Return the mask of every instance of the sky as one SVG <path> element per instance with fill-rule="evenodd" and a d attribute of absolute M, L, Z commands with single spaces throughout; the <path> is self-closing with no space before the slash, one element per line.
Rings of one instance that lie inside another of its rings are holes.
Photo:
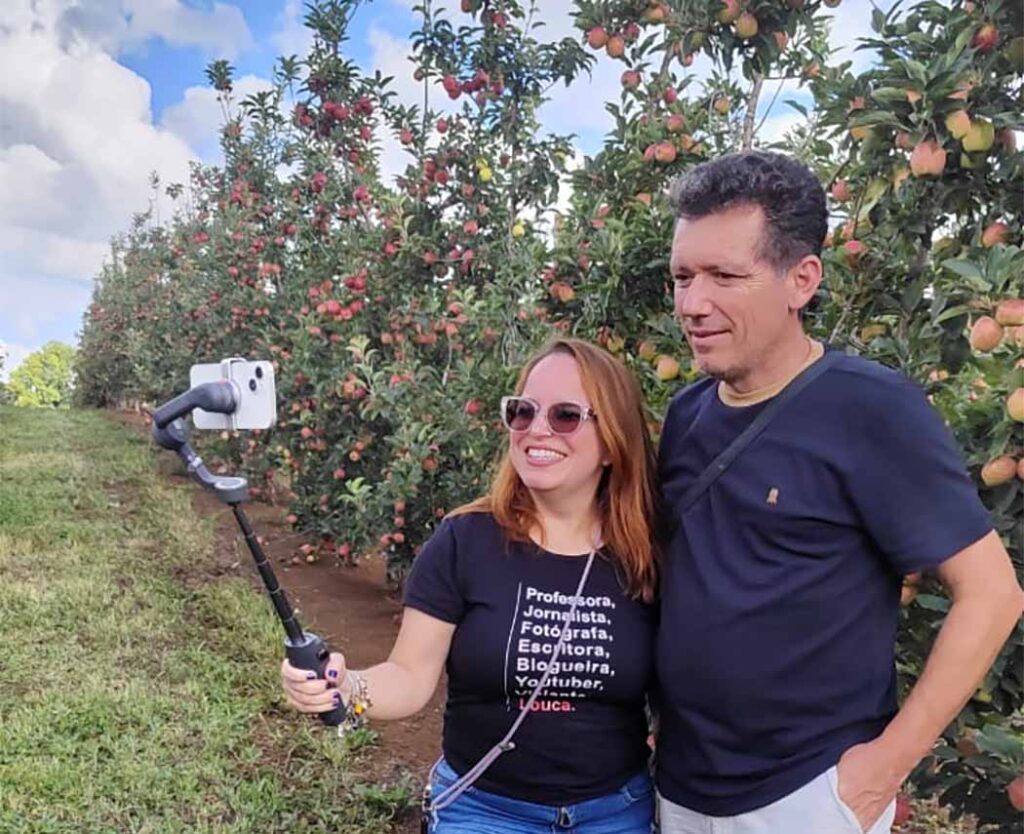
<path fill-rule="evenodd" d="M 95 278 L 108 254 L 110 237 L 128 228 L 133 215 L 151 207 L 150 173 L 157 172 L 163 184 L 186 181 L 190 161 L 219 162 L 216 132 L 222 116 L 203 71 L 212 59 L 228 59 L 234 66 L 238 98 L 268 86 L 274 60 L 281 55 L 305 55 L 311 37 L 303 25 L 304 3 L 298 0 L 4 0 L 0 4 L 0 350 L 6 357 L 0 377 L 5 379 L 26 356 L 52 339 L 75 345 Z M 405 103 L 419 103 L 423 94 L 411 74 L 409 33 L 416 28 L 415 0 L 376 0 L 363 4 L 354 20 L 346 53 L 364 69 L 395 76 L 394 88 Z M 584 77 L 569 89 L 558 88 L 540 113 L 544 131 L 575 134 L 579 151 L 594 154 L 612 123 L 600 102 L 617 99 L 622 66 L 603 58 L 591 78 Z M 833 39 L 841 57 L 864 60 L 851 50 L 857 38 L 868 34 L 869 0 L 846 0 L 836 12 Z M 570 18 L 571 0 L 540 0 L 546 37 L 580 37 Z M 799 117 L 780 101 L 801 96 L 799 91 L 787 90 L 765 121 L 762 138 L 780 137 Z M 386 174 L 397 174 L 404 165 L 399 147 L 391 138 L 384 142 L 382 164 Z"/>

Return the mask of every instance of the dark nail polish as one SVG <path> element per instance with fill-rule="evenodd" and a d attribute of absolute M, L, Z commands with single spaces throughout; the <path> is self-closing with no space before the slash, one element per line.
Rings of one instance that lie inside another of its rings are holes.
<path fill-rule="evenodd" d="M 337 678 L 338 674 L 337 670 L 332 669 L 328 671 L 328 677 L 333 678 L 331 679 Z"/>
<path fill-rule="evenodd" d="M 306 678 L 310 680 L 315 679 L 317 677 L 315 672 L 309 671 L 311 672 L 307 672 Z"/>

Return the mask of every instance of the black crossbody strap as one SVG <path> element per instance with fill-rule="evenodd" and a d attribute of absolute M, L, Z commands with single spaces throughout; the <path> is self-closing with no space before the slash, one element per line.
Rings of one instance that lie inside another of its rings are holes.
<path fill-rule="evenodd" d="M 679 512 L 686 512 L 701 496 L 728 468 L 744 449 L 761 434 L 771 421 L 784 406 L 805 388 L 838 361 L 844 354 L 838 350 L 826 350 L 824 356 L 801 372 L 777 395 L 742 433 L 706 467 L 697 480 L 686 492 L 680 501 Z"/>

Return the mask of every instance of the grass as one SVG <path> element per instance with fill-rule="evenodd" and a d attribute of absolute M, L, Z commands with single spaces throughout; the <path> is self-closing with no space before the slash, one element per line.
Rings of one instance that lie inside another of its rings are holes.
<path fill-rule="evenodd" d="M 364 782 L 369 736 L 342 745 L 333 734 L 282 708 L 277 679 L 282 634 L 266 602 L 241 579 L 202 577 L 212 560 L 213 529 L 192 511 L 190 487 L 172 486 L 156 474 L 155 455 L 146 442 L 95 412 L 0 408 L 0 769 L 0 830 L 6 834 L 91 834 L 95 832 L 325 832 L 355 834 L 390 831 L 390 821 L 412 801 L 408 783 L 385 785 Z"/>

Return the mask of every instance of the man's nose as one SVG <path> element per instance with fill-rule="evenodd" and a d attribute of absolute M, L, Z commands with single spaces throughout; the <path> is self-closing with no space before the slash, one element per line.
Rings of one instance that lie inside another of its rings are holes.
<path fill-rule="evenodd" d="M 681 318 L 698 318 L 708 315 L 712 311 L 711 294 L 711 283 L 709 278 L 702 274 L 697 274 L 691 280 L 688 286 L 684 288 L 680 288 L 675 291 L 675 306 L 677 314 Z"/>

